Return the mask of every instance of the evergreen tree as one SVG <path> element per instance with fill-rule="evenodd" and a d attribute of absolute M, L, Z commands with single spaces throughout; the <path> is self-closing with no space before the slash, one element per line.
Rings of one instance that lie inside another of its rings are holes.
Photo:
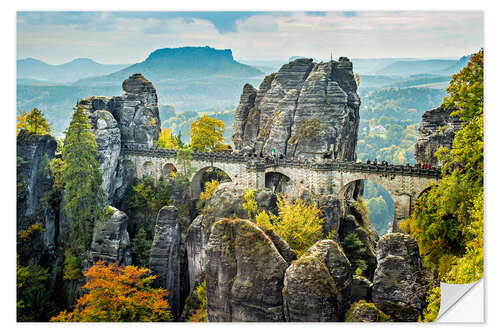
<path fill-rule="evenodd" d="M 101 187 L 102 181 L 102 175 L 100 170 L 100 166 L 97 160 L 98 156 L 98 147 L 94 135 L 91 130 L 91 127 L 82 107 L 78 107 L 74 113 L 72 120 L 66 132 L 66 137 L 64 142 L 63 153 L 64 165 L 61 174 L 61 178 L 65 185 L 65 191 L 64 195 L 65 209 L 69 219 L 70 224 L 69 233 L 67 236 L 69 246 L 71 246 L 74 253 L 79 255 L 90 247 L 92 227 L 95 221 L 100 217 L 104 207 L 104 194 Z"/>

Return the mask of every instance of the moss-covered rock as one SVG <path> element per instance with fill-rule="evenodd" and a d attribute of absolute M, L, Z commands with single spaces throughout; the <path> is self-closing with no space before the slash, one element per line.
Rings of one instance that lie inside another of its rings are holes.
<path fill-rule="evenodd" d="M 206 261 L 206 249 L 209 239 L 212 226 L 217 221 L 223 218 L 237 217 L 244 219 L 248 218 L 247 210 L 243 208 L 244 196 L 247 190 L 246 188 L 229 183 L 222 183 L 207 202 L 202 210 L 202 214 L 197 216 L 193 221 L 189 227 L 186 234 L 186 244 L 190 287 L 193 288 L 194 284 L 194 277 L 200 272 L 205 269 Z M 276 196 L 270 189 L 260 189 L 255 192 L 255 196 L 259 211 L 264 210 L 276 213 L 277 206 L 276 205 Z M 287 250 L 283 246 L 278 249 Z"/>
<path fill-rule="evenodd" d="M 417 321 L 423 310 L 425 303 L 425 296 L 427 288 L 427 283 L 422 265 L 420 259 L 418 245 L 416 241 L 410 236 L 400 233 L 392 233 L 382 237 L 378 243 L 377 248 L 377 256 L 378 264 L 373 282 L 373 290 L 372 294 L 373 302 L 383 311 L 391 316 L 396 321 L 404 321 L 408 322 Z"/>
<path fill-rule="evenodd" d="M 373 284 L 366 278 L 362 276 L 355 275 L 353 276 L 351 292 L 351 302 L 356 302 L 360 300 L 365 300 L 370 301 L 372 292 Z"/>
<path fill-rule="evenodd" d="M 372 303 L 368 303 L 364 300 L 360 300 L 359 302 L 352 304 L 352 305 L 347 313 L 345 318 L 345 322 L 388 322 L 392 321 L 390 317 L 376 307 L 376 305 Z"/>
<path fill-rule="evenodd" d="M 206 273 L 207 299 L 207 315 L 208 321 L 243 321 L 247 322 L 260 321 L 283 321 L 283 301 L 281 293 L 285 271 L 288 265 L 280 254 L 270 238 L 263 231 L 250 221 L 237 219 L 222 219 L 213 225 L 206 251 L 207 256 Z"/>
<path fill-rule="evenodd" d="M 338 243 L 331 240 L 321 240 L 314 245 L 299 259 L 293 262 L 286 272 L 283 293 L 285 317 L 287 321 L 299 321 L 316 322 L 341 321 L 344 313 L 350 302 L 351 285 L 352 279 L 350 263 Z"/>

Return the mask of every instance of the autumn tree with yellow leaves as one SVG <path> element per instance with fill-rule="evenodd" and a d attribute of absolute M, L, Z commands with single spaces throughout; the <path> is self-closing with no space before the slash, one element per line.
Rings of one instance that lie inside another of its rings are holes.
<path fill-rule="evenodd" d="M 202 116 L 199 120 L 192 123 L 188 134 L 191 138 L 190 145 L 194 151 L 211 152 L 226 150 L 229 148 L 223 142 L 224 140 L 223 135 L 225 130 L 225 126 L 223 121 L 207 116 Z"/>
<path fill-rule="evenodd" d="M 21 115 L 17 116 L 17 124 L 16 129 L 18 134 L 21 129 L 24 129 L 32 133 L 43 135 L 51 132 L 52 130 L 50 126 L 44 116 L 41 110 L 37 108 L 32 108 L 29 113 L 24 110 Z"/>

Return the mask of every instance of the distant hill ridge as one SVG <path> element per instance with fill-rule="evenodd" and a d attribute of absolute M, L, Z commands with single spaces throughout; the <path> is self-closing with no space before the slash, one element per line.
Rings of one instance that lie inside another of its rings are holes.
<path fill-rule="evenodd" d="M 74 85 L 120 85 L 123 80 L 135 73 L 141 73 L 156 85 L 174 79 L 192 80 L 191 79 L 226 77 L 231 79 L 240 78 L 248 78 L 263 75 L 262 71 L 254 67 L 240 63 L 234 60 L 231 49 L 219 50 L 206 46 L 204 47 L 192 47 L 166 48 L 155 50 L 142 62 L 137 63 L 114 73 L 104 76 L 81 80 Z"/>
<path fill-rule="evenodd" d="M 450 75 L 459 72 L 467 63 L 470 58 L 470 55 L 461 57 L 459 60 L 438 59 L 418 60 L 400 60 L 393 62 L 378 70 L 376 74 L 385 75 L 404 75 L 427 74 L 431 74 Z"/>
<path fill-rule="evenodd" d="M 66 63 L 58 65 L 54 65 L 48 64 L 40 60 L 32 58 L 28 58 L 24 59 L 16 60 L 17 70 L 17 79 L 26 79 L 42 81 L 59 82 L 73 82 L 79 79 L 92 76 L 105 75 L 119 70 L 127 66 L 126 64 L 100 64 L 89 58 L 78 58 Z"/>

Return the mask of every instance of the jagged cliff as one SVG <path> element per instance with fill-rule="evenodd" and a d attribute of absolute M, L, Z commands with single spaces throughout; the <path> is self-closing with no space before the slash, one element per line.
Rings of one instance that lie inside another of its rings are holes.
<path fill-rule="evenodd" d="M 432 166 L 440 166 L 437 158 L 434 154 L 440 147 L 451 148 L 455 137 L 455 133 L 461 129 L 461 122 L 458 116 L 451 116 L 453 109 L 446 110 L 440 107 L 427 111 L 422 115 L 422 119 L 418 129 L 418 140 L 415 146 L 415 158 L 418 163 L 424 164 L 426 163 Z"/>
<path fill-rule="evenodd" d="M 298 59 L 282 66 L 278 72 L 267 76 L 262 82 L 258 90 L 249 84 L 245 84 L 235 116 L 233 140 L 236 151 L 244 152 L 253 151 L 267 155 L 273 150 L 278 154 L 283 154 L 289 157 L 311 158 L 323 153 L 331 153 L 331 158 L 339 160 L 354 160 L 357 139 L 360 99 L 356 92 L 357 87 L 352 69 L 352 63 L 345 56 L 336 61 L 315 64 L 311 59 Z"/>
<path fill-rule="evenodd" d="M 143 148 L 152 148 L 159 135 L 161 128 L 156 90 L 152 84 L 141 74 L 133 74 L 123 82 L 122 87 L 124 91 L 123 95 L 110 98 L 101 96 L 93 96 L 81 99 L 77 104 L 86 110 L 98 145 L 99 155 L 99 161 L 103 175 L 103 182 L 102 186 L 106 196 L 107 203 L 114 204 L 118 203 L 130 181 L 125 166 L 119 164 L 119 157 L 122 145 L 131 145 Z"/>

